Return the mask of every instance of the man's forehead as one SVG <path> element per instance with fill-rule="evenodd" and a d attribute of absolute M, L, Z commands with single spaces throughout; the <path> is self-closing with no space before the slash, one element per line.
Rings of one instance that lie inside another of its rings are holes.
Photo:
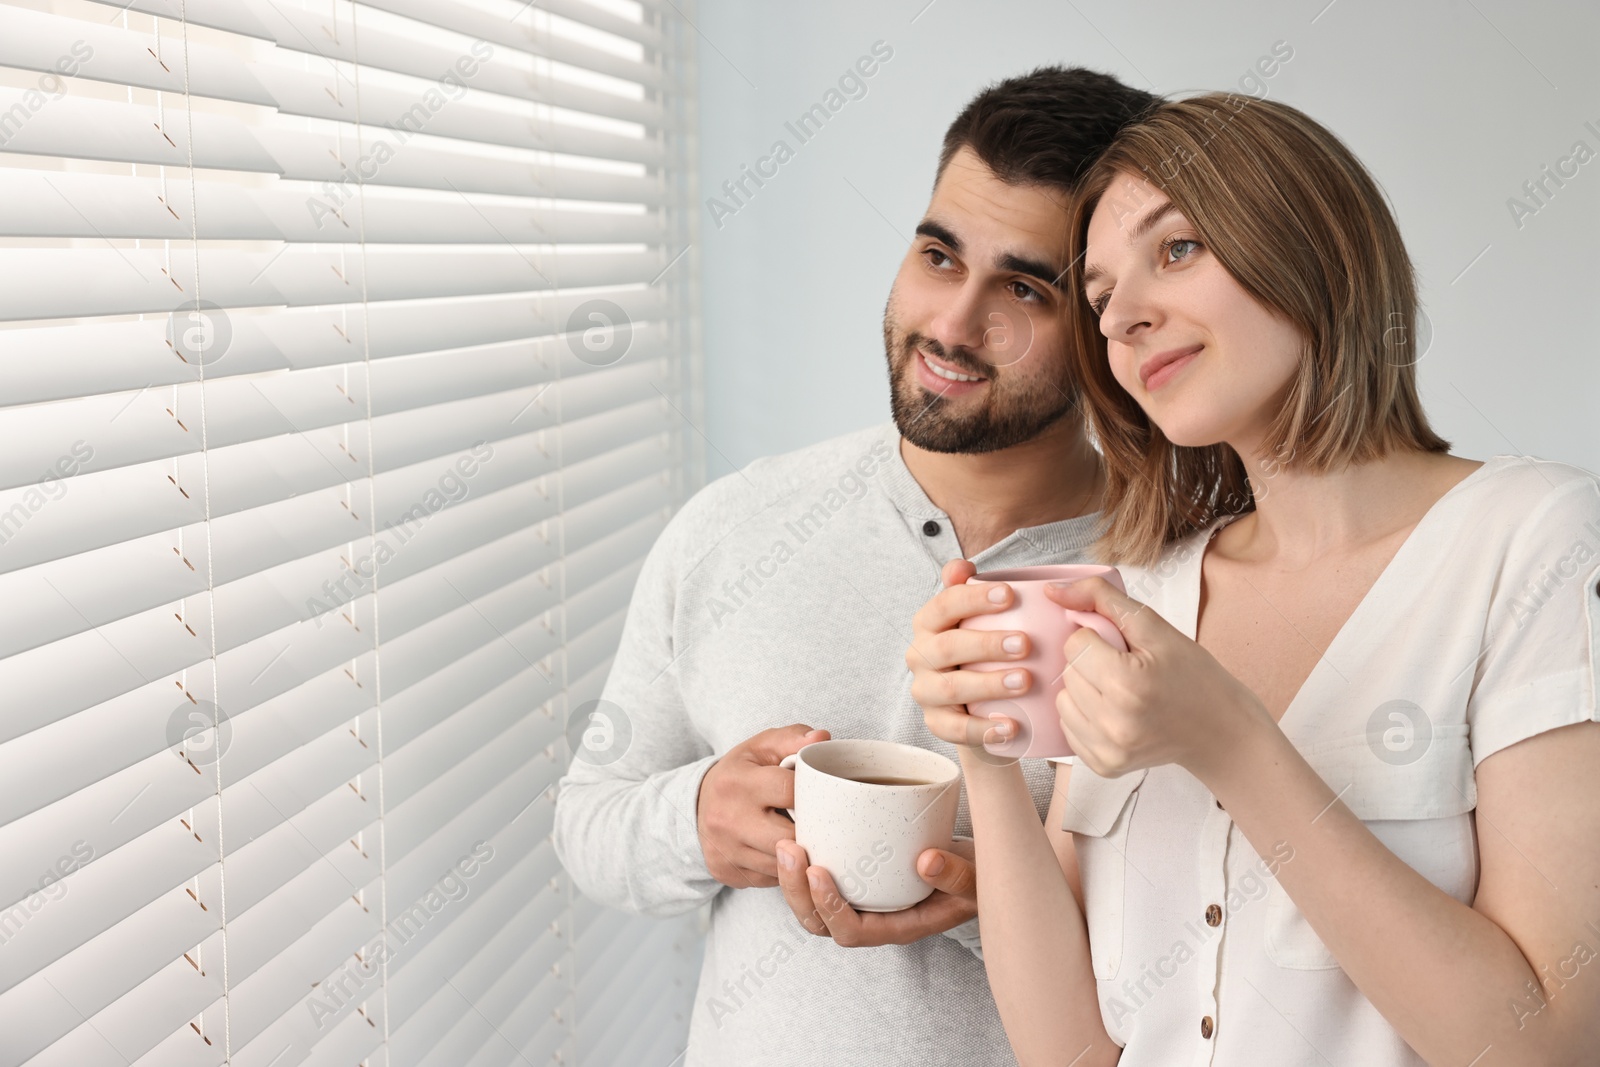
<path fill-rule="evenodd" d="M 1069 197 L 1064 190 L 1038 184 L 1017 184 L 1001 181 L 971 149 L 964 147 L 954 154 L 938 180 L 926 215 L 967 243 L 994 247 L 997 251 L 1055 258 L 1065 250 Z"/>

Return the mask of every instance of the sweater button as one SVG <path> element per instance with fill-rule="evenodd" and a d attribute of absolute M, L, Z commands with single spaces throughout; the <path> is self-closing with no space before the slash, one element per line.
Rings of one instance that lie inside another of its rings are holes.
<path fill-rule="evenodd" d="M 1200 1027 L 1202 1038 L 1209 1039 L 1214 1031 L 1213 1021 L 1210 1016 L 1204 1016 L 1201 1021 Z"/>
<path fill-rule="evenodd" d="M 1222 908 L 1216 904 L 1212 904 L 1206 909 L 1205 920 L 1209 926 L 1216 927 L 1220 925 L 1223 915 Z"/>
<path fill-rule="evenodd" d="M 942 531 L 939 523 L 931 519 L 924 522 L 922 528 L 922 532 L 927 536 L 931 537 L 936 536 Z"/>

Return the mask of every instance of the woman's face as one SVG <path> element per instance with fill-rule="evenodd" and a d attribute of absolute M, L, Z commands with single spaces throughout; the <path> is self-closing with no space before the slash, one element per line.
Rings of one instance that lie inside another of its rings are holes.
<path fill-rule="evenodd" d="M 1243 455 L 1252 455 L 1277 411 L 1296 370 L 1305 339 L 1296 327 L 1249 296 L 1203 244 L 1192 226 L 1161 191 L 1142 178 L 1123 172 L 1112 181 L 1091 217 L 1085 256 L 1085 295 L 1098 316 L 1113 375 L 1171 442 L 1186 447 L 1228 442 Z"/>

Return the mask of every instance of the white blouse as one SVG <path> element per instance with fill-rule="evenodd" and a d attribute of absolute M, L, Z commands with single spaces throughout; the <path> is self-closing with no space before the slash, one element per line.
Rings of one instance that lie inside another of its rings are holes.
<path fill-rule="evenodd" d="M 1596 666 L 1600 659 L 1600 479 L 1578 467 L 1503 455 L 1489 461 L 1451 489 L 1427 512 L 1325 651 L 1281 719 L 1280 728 L 1354 814 L 1396 855 L 1458 901 L 1473 902 L 1479 873 L 1475 821 L 1475 768 L 1485 757 L 1541 731 L 1596 718 Z M 1260 856 L 1197 778 L 1172 764 L 1105 780 L 1073 758 L 1063 828 L 1074 833 L 1104 1025 L 1124 1050 L 1120 1067 L 1359 1064 L 1365 1067 L 1424 1064 L 1354 985 L 1274 876 L 1293 857 L 1287 843 Z M 1123 568 L 1128 591 L 1192 639 L 1196 631 L 1203 551 L 1221 523 L 1173 545 L 1151 569 Z"/>

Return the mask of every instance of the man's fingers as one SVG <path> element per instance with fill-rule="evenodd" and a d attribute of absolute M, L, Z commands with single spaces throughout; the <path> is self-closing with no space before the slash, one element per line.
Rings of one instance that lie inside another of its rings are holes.
<path fill-rule="evenodd" d="M 950 851 L 939 849 L 927 849 L 920 854 L 917 861 L 917 873 L 924 881 L 951 896 L 977 902 L 977 886 L 975 866 L 967 859 Z"/>
<path fill-rule="evenodd" d="M 761 853 L 775 861 L 778 846 L 785 841 L 793 842 L 795 838 L 794 825 L 786 816 L 778 812 L 765 812 L 749 831 L 752 835 L 749 839 L 749 844 L 754 851 Z"/>
<path fill-rule="evenodd" d="M 928 936 L 946 931 L 976 916 L 976 901 L 939 892 L 935 892 L 913 907 L 893 913 L 863 915 L 867 940 L 873 944 L 909 944 Z"/>
<path fill-rule="evenodd" d="M 793 724 L 789 726 L 762 731 L 745 742 L 747 752 L 755 758 L 758 763 L 775 766 L 785 757 L 798 751 L 804 745 L 829 738 L 829 731 L 814 729 L 804 724 Z"/>
<path fill-rule="evenodd" d="M 729 880 L 723 883 L 737 889 L 752 888 L 768 888 L 778 886 L 779 882 L 775 875 L 776 867 L 772 875 L 740 865 L 733 868 Z"/>
<path fill-rule="evenodd" d="M 777 847 L 780 860 L 778 865 L 779 881 L 786 902 L 802 926 L 813 935 L 826 936 L 828 932 L 826 924 L 816 912 L 805 871 L 809 862 L 805 850 L 793 842 L 779 842 Z M 781 860 L 786 857 L 793 861 L 788 867 Z"/>
<path fill-rule="evenodd" d="M 731 866 L 746 871 L 765 879 L 764 887 L 777 886 L 779 868 L 776 861 L 776 841 L 779 840 L 775 837 L 761 843 L 740 844 L 728 852 L 727 859 Z"/>
<path fill-rule="evenodd" d="M 861 944 L 861 917 L 839 893 L 833 880 L 825 868 L 813 865 L 806 869 L 811 895 L 817 914 L 826 925 L 830 935 L 843 947 L 855 947 Z"/>
<path fill-rule="evenodd" d="M 855 911 L 838 893 L 831 878 L 823 868 L 812 866 L 807 871 L 813 878 L 810 884 L 810 892 L 817 914 L 826 925 L 829 934 L 841 947 L 862 947 L 892 944 L 905 945 L 952 928 L 972 918 L 977 910 L 975 899 L 936 892 L 913 907 L 890 913 L 863 913 Z"/>
<path fill-rule="evenodd" d="M 742 884 L 735 885 L 735 888 L 769 888 L 778 886 L 777 869 L 771 857 L 767 857 L 767 864 L 772 870 L 765 871 L 747 867 L 740 867 L 737 872 L 738 876 L 744 880 Z"/>
<path fill-rule="evenodd" d="M 774 766 L 747 768 L 744 784 L 751 802 L 761 808 L 788 809 L 794 807 L 794 771 Z"/>

